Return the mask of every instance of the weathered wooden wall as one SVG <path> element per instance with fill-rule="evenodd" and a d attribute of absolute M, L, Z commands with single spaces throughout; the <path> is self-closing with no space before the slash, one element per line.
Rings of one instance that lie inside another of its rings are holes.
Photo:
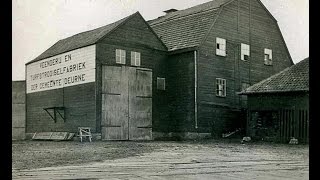
<path fill-rule="evenodd" d="M 27 105 L 26 110 L 27 114 L 27 118 L 26 133 L 42 132 L 59 131 L 77 132 L 77 127 L 91 127 L 93 132 L 97 132 L 96 125 L 96 116 L 95 111 L 96 107 L 95 102 L 95 83 L 88 83 L 80 85 L 67 87 L 58 89 L 27 94 Z M 61 106 L 65 107 L 65 122 L 57 113 L 57 120 L 55 124 L 54 120 L 42 108 L 53 107 L 55 106 Z"/>
<path fill-rule="evenodd" d="M 194 73 L 194 51 L 189 52 L 181 53 L 179 54 L 171 55 L 167 62 L 168 68 L 167 80 L 168 84 L 168 93 L 169 103 L 168 105 L 170 109 L 170 126 L 165 132 L 195 132 L 194 105 L 194 82 L 195 78 Z"/>
<path fill-rule="evenodd" d="M 228 119 L 226 115 L 225 118 L 214 118 L 218 116 L 214 113 L 220 114 L 220 109 L 240 109 L 242 103 L 241 98 L 235 93 L 241 91 L 241 83 L 247 83 L 254 84 L 292 65 L 291 61 L 277 24 L 257 0 L 251 0 L 251 9 L 249 0 L 235 0 L 223 8 L 207 38 L 199 49 L 198 76 L 198 91 L 199 109 L 203 109 L 199 113 L 199 123 L 202 124 L 203 131 L 210 131 L 209 125 L 214 123 L 209 121 L 213 121 L 220 127 L 214 127 L 221 130 L 216 133 L 221 135 L 225 123 Z M 227 97 L 216 97 L 216 78 L 222 78 L 226 79 L 227 89 Z M 216 43 L 216 37 L 218 37 L 226 39 L 227 54 L 225 57 L 215 55 Z M 241 42 L 250 45 L 250 59 L 246 61 L 241 60 L 240 54 L 241 46 Z M 273 57 L 273 66 L 264 65 L 264 48 L 272 49 Z M 241 119 L 235 119 L 237 122 Z"/>
<path fill-rule="evenodd" d="M 275 141 L 288 142 L 291 137 L 296 137 L 302 142 L 308 142 L 309 116 L 309 94 L 305 92 L 292 92 L 288 93 L 268 94 L 256 94 L 248 95 L 248 114 L 247 135 L 255 136 L 257 130 L 255 127 L 254 116 L 256 112 L 273 112 L 277 114 L 275 121 L 275 125 L 277 126 L 277 136 Z"/>
<path fill-rule="evenodd" d="M 26 118 L 25 107 L 26 109 L 25 96 L 26 86 L 25 81 L 13 81 L 12 84 L 12 139 L 15 140 L 21 140 L 25 139 L 25 130 Z"/>
<path fill-rule="evenodd" d="M 309 109 L 309 97 L 308 93 L 300 93 L 290 92 L 292 93 L 287 93 L 267 94 L 262 94 L 258 95 L 251 94 L 253 95 L 248 95 L 248 110 L 277 110 L 281 108 L 298 108 L 296 109 L 305 108 Z"/>
<path fill-rule="evenodd" d="M 152 69 L 152 107 L 153 131 L 162 131 L 167 129 L 166 121 L 168 123 L 168 108 L 167 106 L 168 102 L 167 97 L 168 91 L 157 90 L 157 77 L 162 77 L 167 79 L 167 73 L 166 64 L 167 53 L 166 48 L 156 36 L 152 32 L 147 24 L 143 20 L 141 16 L 137 14 L 124 24 L 122 25 L 105 38 L 98 42 L 96 51 L 97 55 L 96 74 L 97 90 L 96 88 L 97 96 L 97 100 L 96 104 L 97 108 L 97 128 L 100 129 L 101 119 L 101 86 L 102 74 L 101 69 L 102 65 L 123 66 L 116 63 L 116 55 L 115 53 L 116 49 L 121 49 L 126 50 L 126 62 L 125 66 L 131 66 L 131 51 L 141 52 L 141 66 L 139 67 Z"/>

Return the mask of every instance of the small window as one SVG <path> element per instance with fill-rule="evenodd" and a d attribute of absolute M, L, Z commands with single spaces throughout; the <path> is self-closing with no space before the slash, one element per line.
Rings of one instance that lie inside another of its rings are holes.
<path fill-rule="evenodd" d="M 131 65 L 134 66 L 140 66 L 140 56 L 141 56 L 139 52 L 135 52 L 131 51 Z"/>
<path fill-rule="evenodd" d="M 264 64 L 267 65 L 272 65 L 272 50 L 270 49 L 264 49 Z"/>
<path fill-rule="evenodd" d="M 218 38 L 217 36 L 216 41 L 216 55 L 222 56 L 226 56 L 226 40 L 221 38 Z"/>
<path fill-rule="evenodd" d="M 121 49 L 116 49 L 116 63 L 121 64 L 125 64 L 126 62 L 126 51 Z"/>
<path fill-rule="evenodd" d="M 226 81 L 225 79 L 217 78 L 216 79 L 216 96 L 222 97 L 226 97 Z"/>
<path fill-rule="evenodd" d="M 241 60 L 247 61 L 248 59 L 249 61 L 250 51 L 250 46 L 246 44 L 241 43 Z"/>
<path fill-rule="evenodd" d="M 157 77 L 157 89 L 160 90 L 165 90 L 165 78 L 161 78 Z"/>

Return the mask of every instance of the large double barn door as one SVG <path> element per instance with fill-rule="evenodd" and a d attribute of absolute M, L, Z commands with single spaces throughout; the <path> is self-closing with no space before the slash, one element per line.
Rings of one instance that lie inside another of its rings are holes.
<path fill-rule="evenodd" d="M 102 139 L 107 140 L 152 140 L 152 71 L 148 69 L 131 67 L 103 66 L 102 71 L 102 119 L 101 123 L 102 133 Z"/>

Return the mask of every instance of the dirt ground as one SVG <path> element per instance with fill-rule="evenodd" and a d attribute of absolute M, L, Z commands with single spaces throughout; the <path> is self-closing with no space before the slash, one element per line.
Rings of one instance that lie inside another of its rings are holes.
<path fill-rule="evenodd" d="M 216 141 L 212 140 L 194 141 L 153 141 L 143 142 L 121 141 L 106 141 L 86 142 L 82 143 L 74 141 L 28 141 L 12 142 L 12 178 L 15 179 L 185 179 L 300 179 L 309 179 L 309 149 L 308 145 L 294 145 L 263 143 L 253 143 L 241 144 L 238 140 L 234 141 Z"/>

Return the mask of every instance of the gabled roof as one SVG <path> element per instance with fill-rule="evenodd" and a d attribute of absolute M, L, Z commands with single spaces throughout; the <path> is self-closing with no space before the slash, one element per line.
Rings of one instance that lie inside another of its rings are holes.
<path fill-rule="evenodd" d="M 289 67 L 278 73 L 249 87 L 240 93 L 241 94 L 254 94 L 263 93 L 288 92 L 305 91 L 309 91 L 309 58 L 306 58 L 298 63 L 290 67 Z"/>
<path fill-rule="evenodd" d="M 205 36 L 208 32 L 215 20 L 221 7 L 232 0 L 215 0 L 209 2 L 192 7 L 187 9 L 169 13 L 166 15 L 153 20 L 147 21 L 150 25 L 158 35 L 163 42 L 167 45 L 169 51 L 192 47 L 199 46 Z"/>
<path fill-rule="evenodd" d="M 66 52 L 77 49 L 83 47 L 95 44 L 99 40 L 107 35 L 118 27 L 132 17 L 136 15 L 140 15 L 141 16 L 139 12 L 137 12 L 133 14 L 113 23 L 99 28 L 84 32 L 80 33 L 64 39 L 60 40 L 36 58 L 33 60 L 27 63 L 28 64 L 50 57 Z"/>

